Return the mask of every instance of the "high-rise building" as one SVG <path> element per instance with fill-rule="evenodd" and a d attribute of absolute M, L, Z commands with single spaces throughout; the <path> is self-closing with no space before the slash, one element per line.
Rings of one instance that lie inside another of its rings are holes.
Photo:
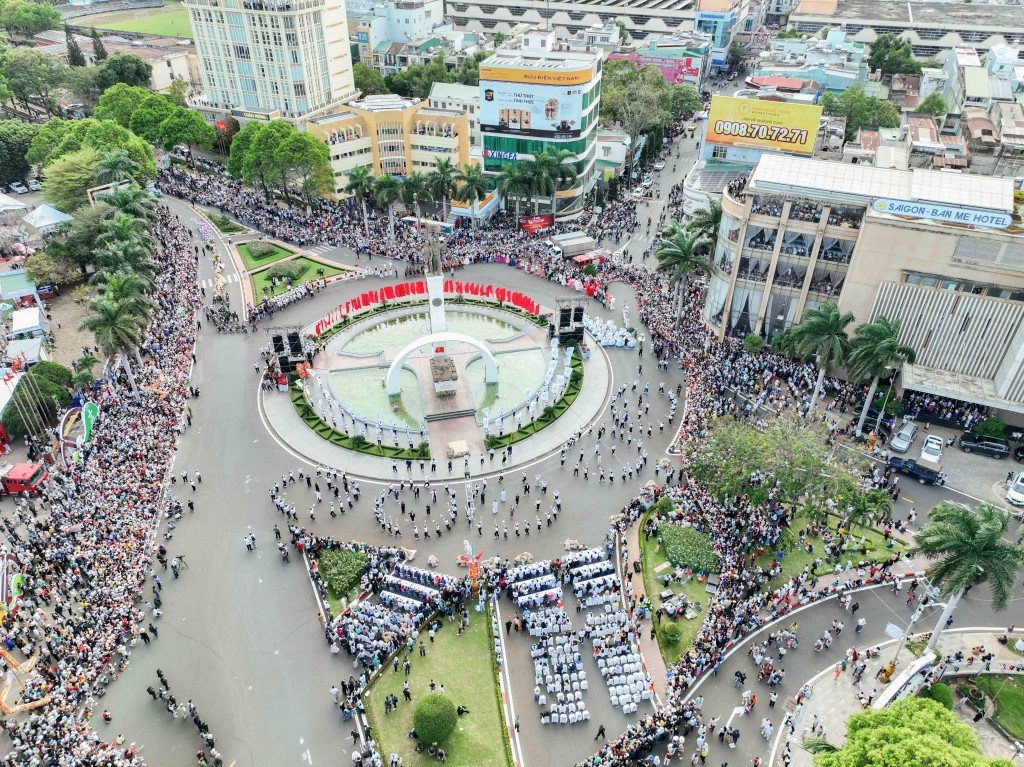
<path fill-rule="evenodd" d="M 480 131 L 485 174 L 497 175 L 505 164 L 533 158 L 542 153 L 553 154 L 560 150 L 569 151 L 574 157 L 568 159 L 578 174 L 578 181 L 570 187 L 555 191 L 557 213 L 569 214 L 583 209 L 586 196 L 595 183 L 596 144 L 601 92 L 601 53 L 555 51 L 555 33 L 537 30 L 524 33 L 517 48 L 501 48 L 479 65 Z"/>
<path fill-rule="evenodd" d="M 205 94 L 205 107 L 231 114 L 243 121 L 250 119 L 266 120 L 280 118 L 299 123 L 318 115 L 333 111 L 341 104 L 356 97 L 344 0 L 185 0 L 196 44 Z"/>

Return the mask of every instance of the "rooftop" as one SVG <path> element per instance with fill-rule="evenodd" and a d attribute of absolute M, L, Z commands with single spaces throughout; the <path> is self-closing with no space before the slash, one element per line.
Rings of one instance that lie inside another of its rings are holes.
<path fill-rule="evenodd" d="M 829 199 L 839 196 L 856 199 L 866 205 L 873 197 L 993 210 L 1009 213 L 1013 211 L 1013 179 L 918 169 L 906 171 L 777 155 L 764 154 L 751 174 L 748 190 L 801 195 L 813 198 Z"/>
<path fill-rule="evenodd" d="M 1019 6 L 966 4 L 942 2 L 885 2 L 876 0 L 803 0 L 794 12 L 794 16 L 825 16 L 841 19 L 847 22 L 861 22 L 866 20 L 919 26 L 924 25 L 935 25 L 955 29 L 963 27 L 998 28 L 1000 33 L 1024 27 L 1024 14 Z"/>
<path fill-rule="evenodd" d="M 575 52 L 557 52 L 541 55 L 532 55 L 513 49 L 499 49 L 481 64 L 481 69 L 488 67 L 534 68 L 538 69 L 576 71 L 583 66 L 594 66 L 600 60 L 600 54 Z"/>
<path fill-rule="evenodd" d="M 434 82 L 431 87 L 428 99 L 434 100 L 471 101 L 479 101 L 479 88 L 476 86 L 466 85 L 458 83 L 450 83 Z"/>

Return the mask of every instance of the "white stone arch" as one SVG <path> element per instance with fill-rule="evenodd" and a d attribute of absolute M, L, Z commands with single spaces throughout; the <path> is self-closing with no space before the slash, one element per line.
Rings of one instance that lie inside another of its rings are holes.
<path fill-rule="evenodd" d="M 485 368 L 485 383 L 498 383 L 498 370 L 495 358 L 484 342 L 464 334 L 453 332 L 440 332 L 430 334 L 414 341 L 401 349 L 389 367 L 386 378 L 386 387 L 389 395 L 397 395 L 401 393 L 399 373 L 407 357 L 419 348 L 427 345 L 435 347 L 449 341 L 464 343 L 479 351 L 484 362 Z"/>

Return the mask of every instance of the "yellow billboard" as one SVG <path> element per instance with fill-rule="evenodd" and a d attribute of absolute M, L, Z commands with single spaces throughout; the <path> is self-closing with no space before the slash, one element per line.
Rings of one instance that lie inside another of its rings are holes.
<path fill-rule="evenodd" d="M 504 67 L 481 64 L 479 68 L 479 80 L 532 84 L 539 85 L 581 85 L 590 82 L 593 77 L 593 69 L 589 68 L 573 71 L 555 71 L 548 69 L 537 69 Z"/>
<path fill-rule="evenodd" d="M 721 96 L 714 96 L 711 103 L 706 133 L 706 144 L 733 146 L 806 155 L 812 155 L 823 107 L 819 105 L 809 105 Z"/>

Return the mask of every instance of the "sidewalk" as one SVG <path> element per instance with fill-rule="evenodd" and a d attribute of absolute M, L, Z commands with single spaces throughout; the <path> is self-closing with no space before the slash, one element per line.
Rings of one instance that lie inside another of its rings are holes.
<path fill-rule="evenodd" d="M 656 695 L 664 701 L 668 687 L 668 669 L 656 639 L 651 638 L 650 626 L 654 615 L 637 625 L 639 636 L 639 642 L 645 668 L 654 685 Z M 633 574 L 632 561 L 639 561 L 641 525 L 637 522 L 628 526 L 625 538 L 620 545 L 620 555 L 622 563 L 622 579 L 632 586 L 633 594 L 640 598 L 647 597 L 642 573 Z"/>
<path fill-rule="evenodd" d="M 851 716 L 864 710 L 858 696 L 875 697 L 883 691 L 886 685 L 875 679 L 876 674 L 892 659 L 897 643 L 893 640 L 882 647 L 880 657 L 866 660 L 867 666 L 858 684 L 853 681 L 851 662 L 846 671 L 836 675 L 835 666 L 807 682 L 813 692 L 796 717 L 794 734 L 788 736 L 780 725 L 772 753 L 772 765 L 783 765 L 780 756 L 784 740 L 788 737 L 792 756 L 791 767 L 813 767 L 813 756 L 801 747 L 801 742 L 816 721 L 824 728 L 823 737 L 836 746 L 842 746 L 846 737 L 846 723 Z M 998 634 L 983 632 L 959 632 L 946 630 L 939 639 L 938 647 L 940 658 L 963 651 L 966 661 L 956 665 L 967 670 L 966 658 L 972 657 L 971 649 L 981 645 L 996 656 L 991 665 L 994 673 L 1001 668 L 1020 667 L 1023 659 L 997 640 Z M 958 712 L 961 719 L 972 726 L 978 734 L 983 751 L 987 756 L 1012 758 L 1013 745 L 986 719 L 976 723 L 972 721 L 975 711 L 966 707 Z M 916 660 L 917 656 L 905 645 L 898 655 L 897 674 Z M 796 710 L 796 700 L 791 697 L 786 700 L 784 706 L 786 713 L 791 714 Z M 956 678 L 949 669 L 943 677 L 944 683 L 954 686 Z M 974 670 L 981 671 L 984 665 L 977 661 L 972 664 Z M 839 662 L 844 657 L 836 653 L 834 661 Z"/>

